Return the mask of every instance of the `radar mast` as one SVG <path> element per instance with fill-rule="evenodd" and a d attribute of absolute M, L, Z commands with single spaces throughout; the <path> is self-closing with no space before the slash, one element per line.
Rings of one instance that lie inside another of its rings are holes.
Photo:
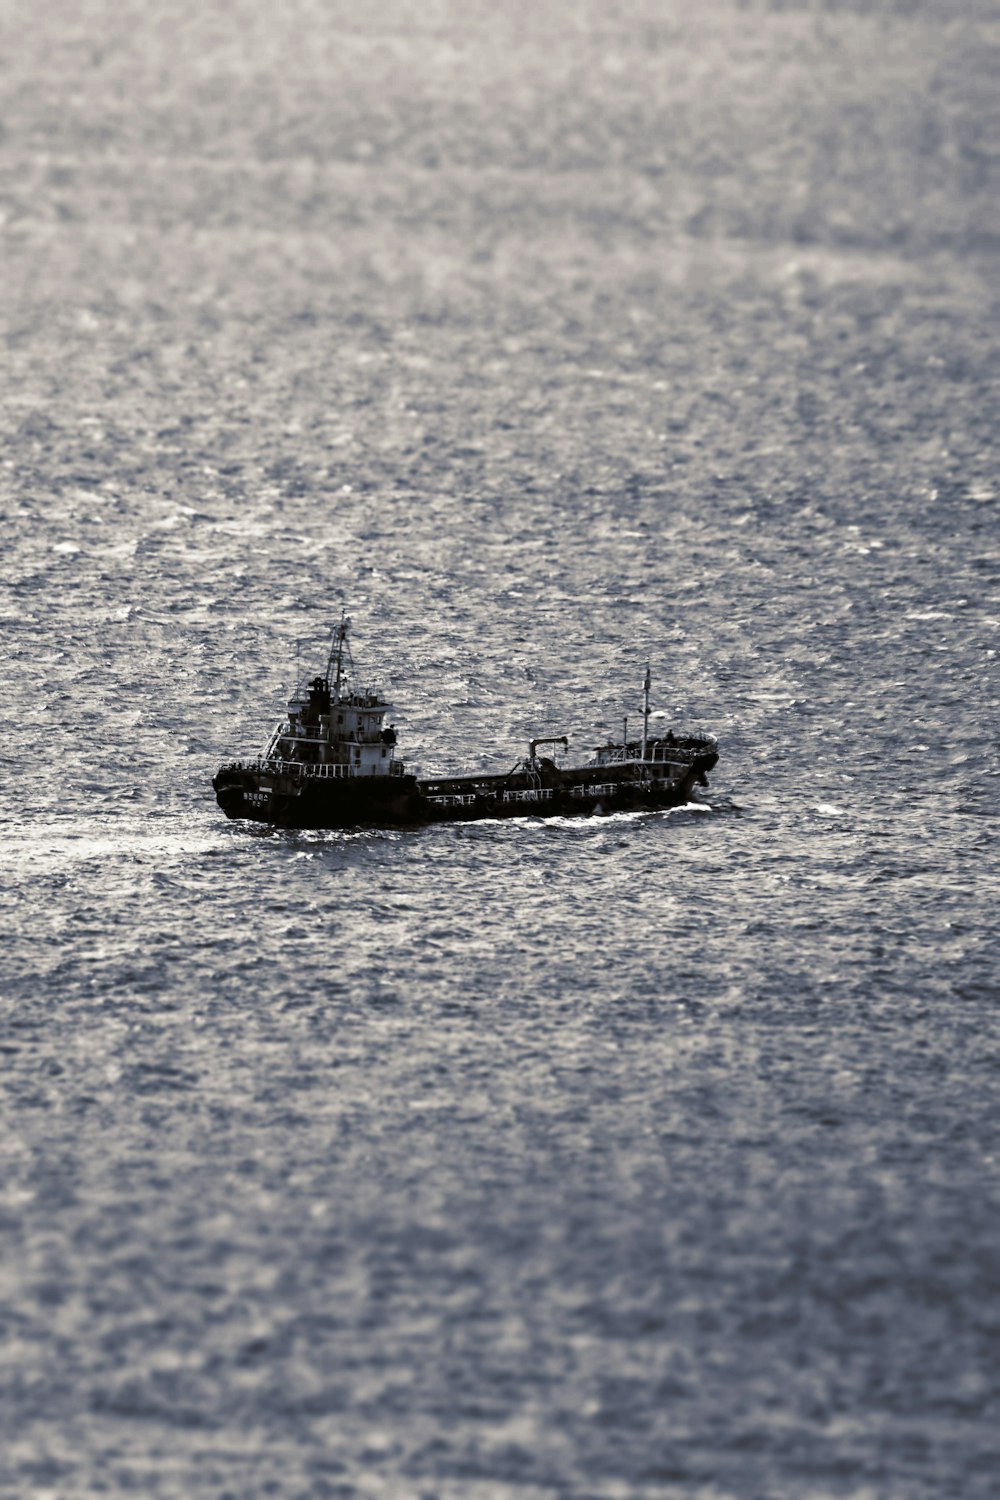
<path fill-rule="evenodd" d="M 342 611 L 341 619 L 335 630 L 326 671 L 326 681 L 334 698 L 339 701 L 341 685 L 345 669 L 345 655 L 346 657 L 346 670 L 353 675 L 353 662 L 348 641 L 351 620 L 346 616 L 346 611 Z M 331 673 L 334 673 L 334 681 L 330 683 Z"/>

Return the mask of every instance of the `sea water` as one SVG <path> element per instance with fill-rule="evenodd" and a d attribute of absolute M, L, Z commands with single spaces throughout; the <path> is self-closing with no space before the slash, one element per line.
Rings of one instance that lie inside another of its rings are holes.
<path fill-rule="evenodd" d="M 5 1497 L 419 1497 L 423 1499 L 986 1500 L 997 1478 L 998 630 L 996 194 L 988 143 L 996 21 L 987 7 L 928 4 L 411 6 L 138 5 L 25 11 L 6 71 L 4 670 L 0 1492 Z M 403 759 L 429 773 L 508 769 L 537 734 L 568 734 L 574 760 L 638 722 L 646 661 L 667 724 L 718 735 L 721 758 L 703 802 L 670 813 L 341 833 L 289 832 L 225 820 L 210 791 L 220 761 L 260 751 L 299 671 L 314 675 L 344 606 L 361 675 L 390 696 Z"/>

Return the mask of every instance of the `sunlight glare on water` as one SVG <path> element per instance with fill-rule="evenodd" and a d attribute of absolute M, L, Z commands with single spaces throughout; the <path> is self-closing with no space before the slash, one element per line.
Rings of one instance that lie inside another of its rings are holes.
<path fill-rule="evenodd" d="M 5 125 L 4 625 L 1 1054 L 0 1497 L 337 1500 L 988 1500 L 996 1471 L 998 844 L 995 187 L 985 146 L 997 20 L 985 3 L 772 3 L 383 7 L 164 4 L 72 7 L 60 2 L 19 18 Z M 209 785 L 221 761 L 261 752 L 297 671 L 320 666 L 340 608 L 350 611 L 357 664 L 392 699 L 402 758 L 432 774 L 509 769 L 535 735 L 568 734 L 576 761 L 636 721 L 648 661 L 658 724 L 717 734 L 721 758 L 703 800 L 669 812 L 331 833 L 226 822 Z"/>

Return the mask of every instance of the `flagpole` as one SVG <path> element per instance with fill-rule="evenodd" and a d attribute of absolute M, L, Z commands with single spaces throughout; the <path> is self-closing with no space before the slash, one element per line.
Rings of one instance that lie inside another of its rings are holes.
<path fill-rule="evenodd" d="M 641 758 L 644 762 L 647 758 L 648 744 L 648 728 L 650 709 L 649 705 L 650 697 L 651 680 L 649 663 L 647 662 L 644 684 L 643 711 L 643 728 Z"/>

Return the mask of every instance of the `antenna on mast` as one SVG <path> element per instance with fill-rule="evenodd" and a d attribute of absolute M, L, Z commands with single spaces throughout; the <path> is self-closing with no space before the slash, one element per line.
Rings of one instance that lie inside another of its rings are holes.
<path fill-rule="evenodd" d="M 331 671 L 335 671 L 335 677 L 331 690 L 335 696 L 339 697 L 340 687 L 343 673 L 344 655 L 348 632 L 350 627 L 350 621 L 346 614 L 346 610 L 342 610 L 341 620 L 335 628 L 335 633 L 328 660 L 326 680 L 329 687 Z M 350 653 L 348 647 L 348 661 L 350 661 Z"/>
<path fill-rule="evenodd" d="M 643 728 L 641 754 L 641 760 L 646 761 L 648 748 L 648 728 L 650 712 L 650 700 L 651 678 L 649 662 L 647 662 L 643 688 Z"/>

